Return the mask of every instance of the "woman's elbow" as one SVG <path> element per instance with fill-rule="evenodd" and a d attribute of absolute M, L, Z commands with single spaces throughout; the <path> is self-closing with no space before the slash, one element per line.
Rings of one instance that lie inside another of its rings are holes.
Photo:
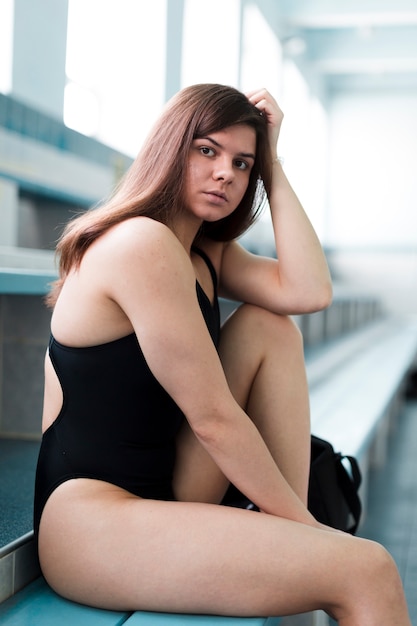
<path fill-rule="evenodd" d="M 299 300 L 299 304 L 300 304 L 298 312 L 299 314 L 317 312 L 327 308 L 331 305 L 333 298 L 333 290 L 331 280 L 308 292 L 304 292 L 303 296 Z"/>
<path fill-rule="evenodd" d="M 322 310 L 328 308 L 332 304 L 333 298 L 333 289 L 331 280 L 329 280 L 322 287 L 318 292 L 317 297 L 317 304 L 316 302 L 317 308 L 314 310 Z"/>
<path fill-rule="evenodd" d="M 229 420 L 226 416 L 219 415 L 216 410 L 214 410 L 205 418 L 200 415 L 198 419 L 190 420 L 191 427 L 196 437 L 205 448 L 211 450 L 217 449 L 221 447 L 223 443 L 227 438 L 230 427 Z"/>

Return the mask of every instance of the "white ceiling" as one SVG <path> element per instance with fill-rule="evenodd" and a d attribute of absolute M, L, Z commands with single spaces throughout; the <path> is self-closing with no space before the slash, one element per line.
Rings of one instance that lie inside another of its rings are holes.
<path fill-rule="evenodd" d="M 321 76 L 329 92 L 340 89 L 417 89 L 417 0 L 257 0 L 257 4 L 264 14 L 272 28 L 277 32 L 283 45 L 285 55 L 291 57 L 308 72 Z"/>

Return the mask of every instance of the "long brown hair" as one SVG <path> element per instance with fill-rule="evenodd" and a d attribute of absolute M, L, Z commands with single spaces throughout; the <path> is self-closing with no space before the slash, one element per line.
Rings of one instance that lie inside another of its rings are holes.
<path fill-rule="evenodd" d="M 153 128 L 134 162 L 106 203 L 77 217 L 68 223 L 58 243 L 56 250 L 60 258 L 60 275 L 47 299 L 49 306 L 54 304 L 64 280 L 71 268 L 78 266 L 87 248 L 101 235 L 114 225 L 132 217 L 147 216 L 170 226 L 184 207 L 184 185 L 189 153 L 193 140 L 237 124 L 245 124 L 255 128 L 257 140 L 256 156 L 245 195 L 239 205 L 231 215 L 214 223 L 204 222 L 198 234 L 220 241 L 229 241 L 241 235 L 255 220 L 270 191 L 272 167 L 266 120 L 257 108 L 251 104 L 244 94 L 234 88 L 216 84 L 201 84 L 185 88 L 170 100 Z"/>

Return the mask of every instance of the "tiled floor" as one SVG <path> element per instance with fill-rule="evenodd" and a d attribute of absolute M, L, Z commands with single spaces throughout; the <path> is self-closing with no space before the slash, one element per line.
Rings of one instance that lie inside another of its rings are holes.
<path fill-rule="evenodd" d="M 404 586 L 413 626 L 417 626 L 417 401 L 413 400 L 406 404 L 399 418 L 397 426 L 391 435 L 388 460 L 383 469 L 371 473 L 369 488 L 369 504 L 367 517 L 358 534 L 377 540 L 387 548 L 397 563 Z"/>
<path fill-rule="evenodd" d="M 0 439 L 0 549 L 25 534 L 31 531 L 33 527 L 32 519 L 34 479 L 39 443 L 31 441 L 17 441 L 5 439 Z"/>

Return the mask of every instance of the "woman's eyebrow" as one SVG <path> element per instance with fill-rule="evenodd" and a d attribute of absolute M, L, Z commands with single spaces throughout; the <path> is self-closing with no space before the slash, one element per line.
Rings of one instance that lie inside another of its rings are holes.
<path fill-rule="evenodd" d="M 197 139 L 201 139 L 206 140 L 210 142 L 215 146 L 221 149 L 225 148 L 218 142 L 214 139 L 209 136 L 203 136 L 205 137 L 200 137 Z M 254 160 L 255 161 L 256 156 L 252 153 L 238 152 L 237 156 L 246 158 L 250 158 Z"/>

